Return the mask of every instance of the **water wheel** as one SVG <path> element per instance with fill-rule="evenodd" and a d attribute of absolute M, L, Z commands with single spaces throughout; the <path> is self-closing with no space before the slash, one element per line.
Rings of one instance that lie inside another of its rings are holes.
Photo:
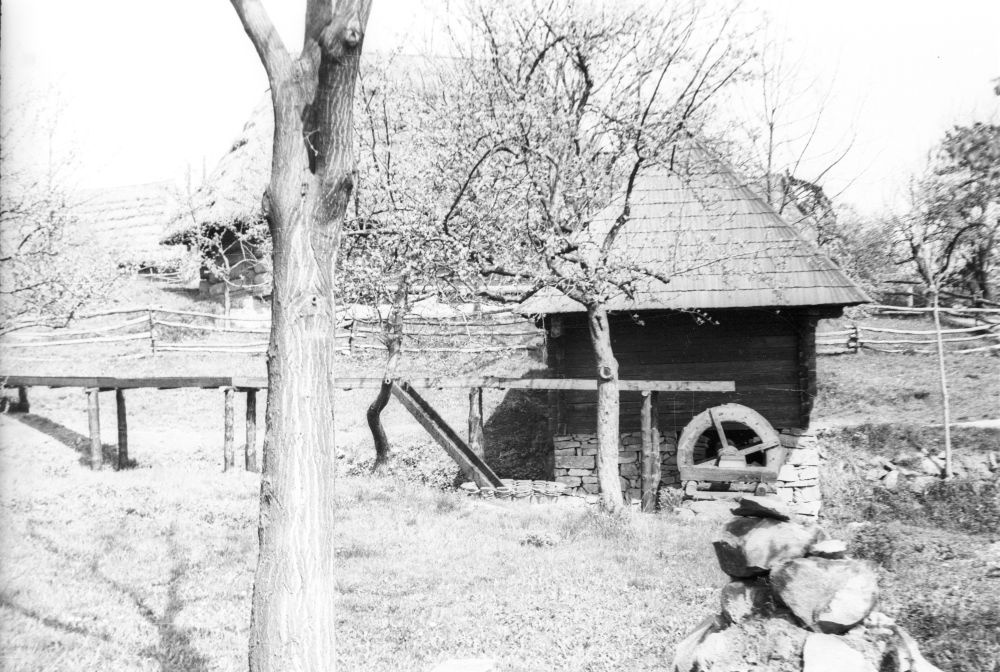
<path fill-rule="evenodd" d="M 684 429 L 678 442 L 677 459 L 681 481 L 733 482 L 737 481 L 758 482 L 776 481 L 779 468 L 784 464 L 785 450 L 781 445 L 778 433 L 763 416 L 747 406 L 732 403 L 710 408 L 695 416 Z M 706 435 L 715 455 L 695 462 L 696 449 L 704 446 Z"/>

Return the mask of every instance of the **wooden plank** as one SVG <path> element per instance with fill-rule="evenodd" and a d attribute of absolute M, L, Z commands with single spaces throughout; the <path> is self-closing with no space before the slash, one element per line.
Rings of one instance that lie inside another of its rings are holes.
<path fill-rule="evenodd" d="M 231 387 L 224 388 L 224 452 L 223 471 L 227 471 L 235 466 L 234 447 L 234 403 L 235 389 Z"/>
<path fill-rule="evenodd" d="M 97 378 L 93 377 L 63 376 L 33 376 L 7 375 L 0 378 L 7 387 L 51 387 L 55 388 L 64 387 L 75 387 L 84 388 L 99 387 Z"/>
<path fill-rule="evenodd" d="M 700 467 L 694 466 L 680 466 L 680 478 L 685 481 L 689 480 L 719 482 L 740 481 L 763 482 L 773 482 L 777 480 L 777 471 L 762 468 L 748 467 L 742 469 L 734 468 Z"/>
<path fill-rule="evenodd" d="M 122 389 L 116 389 L 115 393 L 117 417 L 117 462 L 116 469 L 120 470 L 128 467 L 129 460 L 127 431 L 127 418 L 125 397 Z"/>
<path fill-rule="evenodd" d="M 257 463 L 256 438 L 256 389 L 245 389 L 246 411 L 245 415 L 246 429 L 246 441 L 244 459 L 244 465 L 246 471 L 256 472 L 258 470 Z"/>
<path fill-rule="evenodd" d="M 90 437 L 90 465 L 93 470 L 101 470 L 103 466 L 103 447 L 101 439 L 99 407 L 99 388 L 92 387 L 86 389 L 87 402 L 88 408 L 88 421 Z"/>
<path fill-rule="evenodd" d="M 642 510 L 650 512 L 655 511 L 659 486 L 661 478 L 660 440 L 659 431 L 657 392 L 644 392 L 641 418 L 642 432 L 642 475 L 641 486 Z"/>
<path fill-rule="evenodd" d="M 480 487 L 499 487 L 503 484 L 490 467 L 463 442 L 454 431 L 413 388 L 405 384 L 392 383 L 391 392 L 400 402 L 465 472 L 469 472 Z"/>
<path fill-rule="evenodd" d="M 469 412 L 468 425 L 469 448 L 482 459 L 485 455 L 483 441 L 484 441 L 483 408 L 482 388 L 471 388 L 469 400 L 470 404 Z"/>

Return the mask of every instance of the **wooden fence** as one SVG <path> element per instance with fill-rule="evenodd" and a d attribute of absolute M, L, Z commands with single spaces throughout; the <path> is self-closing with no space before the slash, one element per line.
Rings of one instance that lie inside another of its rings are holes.
<path fill-rule="evenodd" d="M 266 352 L 270 330 L 269 316 L 226 315 L 151 307 L 115 309 L 76 316 L 73 328 L 40 324 L 7 333 L 1 342 L 5 348 L 28 349 L 133 342 L 141 343 L 150 353 L 179 352 L 262 354 Z M 403 352 L 436 353 L 491 353 L 536 349 L 544 342 L 544 333 L 527 318 L 504 311 L 465 316 L 447 317 L 409 316 L 404 323 Z M 377 319 L 348 317 L 339 321 L 334 335 L 336 346 L 342 352 L 384 351 L 382 323 Z M 101 324 L 89 327 L 79 326 L 99 320 Z"/>
<path fill-rule="evenodd" d="M 97 320 L 114 321 L 90 327 L 48 327 L 36 324 L 32 328 L 8 333 L 1 342 L 5 348 L 27 349 L 135 342 L 152 354 L 169 352 L 222 353 L 259 355 L 265 353 L 270 329 L 267 316 L 226 315 L 152 307 L 115 309 L 78 316 L 74 321 L 76 326 Z M 544 342 L 544 334 L 530 320 L 507 311 L 460 317 L 436 317 L 412 316 L 405 320 L 404 352 L 429 353 L 494 353 L 539 348 Z M 817 353 L 823 355 L 858 353 L 864 350 L 892 353 L 933 354 L 936 341 L 936 330 L 887 328 L 859 323 L 843 329 L 817 332 Z M 940 313 L 976 322 L 972 325 L 942 329 L 943 340 L 950 354 L 1000 353 L 1000 308 L 941 308 Z M 342 352 L 384 351 L 382 324 L 374 318 L 347 318 L 340 321 L 335 332 L 335 345 Z M 884 306 L 875 306 L 876 314 L 892 316 L 929 314 L 932 309 Z"/>
<path fill-rule="evenodd" d="M 864 350 L 889 353 L 936 354 L 937 330 L 912 330 L 855 324 L 845 329 L 817 332 L 816 341 L 818 354 L 857 354 Z M 966 354 L 1000 352 L 1000 309 L 952 308 L 940 308 L 940 313 L 977 322 L 969 326 L 941 329 L 942 343 L 952 344 L 947 351 L 951 354 Z M 934 309 L 885 306 L 873 306 L 875 314 L 890 316 L 909 316 L 930 314 Z"/>

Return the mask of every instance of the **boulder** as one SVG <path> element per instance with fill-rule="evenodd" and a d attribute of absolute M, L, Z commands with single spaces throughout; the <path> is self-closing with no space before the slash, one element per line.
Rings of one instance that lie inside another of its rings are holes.
<path fill-rule="evenodd" d="M 727 519 L 731 518 L 731 511 L 733 507 L 733 503 L 729 501 L 703 500 L 688 501 L 683 502 L 682 507 L 691 510 L 700 517 L 723 519 Z"/>
<path fill-rule="evenodd" d="M 731 622 L 736 623 L 751 617 L 763 613 L 772 601 L 772 595 L 769 584 L 763 579 L 755 580 L 740 580 L 731 582 L 723 587 L 720 596 L 722 614 Z"/>
<path fill-rule="evenodd" d="M 723 625 L 718 616 L 710 616 L 705 619 L 686 637 L 677 645 L 673 662 L 673 672 L 694 672 L 697 668 L 698 662 L 697 658 L 698 648 L 709 635 L 722 629 Z"/>
<path fill-rule="evenodd" d="M 675 656 L 673 669 L 677 672 L 728 672 L 753 670 L 760 672 L 788 672 L 801 670 L 801 662 L 803 643 L 808 633 L 786 619 L 779 616 L 748 619 L 725 628 L 718 625 L 708 630 L 698 633 L 697 644 L 692 644 L 690 638 L 681 643 Z"/>
<path fill-rule="evenodd" d="M 817 542 L 810 547 L 806 555 L 810 556 L 831 559 L 842 559 L 846 556 L 847 550 L 847 546 L 846 542 L 836 539 L 825 539 Z"/>
<path fill-rule="evenodd" d="M 803 650 L 803 672 L 876 672 L 876 668 L 868 662 L 863 654 L 850 646 L 843 638 L 828 634 L 812 633 L 806 638 Z"/>
<path fill-rule="evenodd" d="M 878 598 L 877 576 L 872 563 L 851 559 L 828 559 L 816 557 L 810 557 L 791 560 L 775 570 L 771 576 L 774 593 L 807 627 L 820 632 L 837 634 L 845 632 L 862 621 L 873 610 Z"/>
<path fill-rule="evenodd" d="M 766 496 L 748 495 L 739 499 L 737 508 L 732 510 L 732 514 L 737 516 L 775 519 L 781 521 L 787 521 L 791 519 L 791 512 L 782 499 L 776 496 Z"/>
<path fill-rule="evenodd" d="M 735 578 L 748 578 L 767 574 L 773 568 L 787 561 L 804 556 L 808 548 L 819 538 L 819 528 L 807 528 L 795 523 L 766 518 L 751 518 L 739 517 L 732 520 L 725 526 L 723 537 L 713 543 L 720 566 L 724 572 Z"/>

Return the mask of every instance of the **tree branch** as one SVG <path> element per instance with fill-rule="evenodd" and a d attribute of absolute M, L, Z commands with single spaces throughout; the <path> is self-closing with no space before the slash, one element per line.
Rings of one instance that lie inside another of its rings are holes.
<path fill-rule="evenodd" d="M 276 84 L 285 80 L 291 72 L 293 62 L 276 29 L 260 0 L 230 0 L 266 71 L 272 90 Z"/>

